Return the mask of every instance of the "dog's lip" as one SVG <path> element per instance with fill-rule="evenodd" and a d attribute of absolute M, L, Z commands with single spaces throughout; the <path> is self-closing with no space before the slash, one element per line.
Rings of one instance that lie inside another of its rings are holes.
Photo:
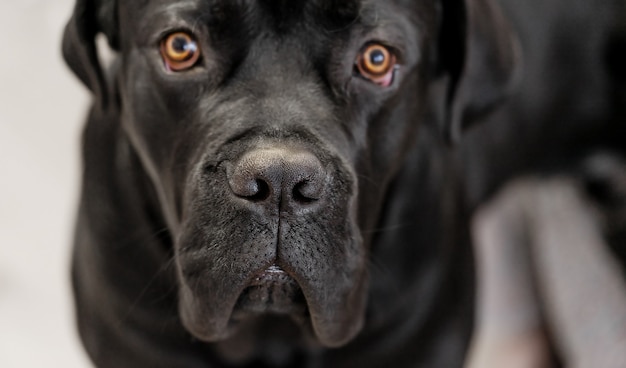
<path fill-rule="evenodd" d="M 267 283 L 278 282 L 276 283 L 285 282 L 295 282 L 295 278 L 279 265 L 274 263 L 253 274 L 248 283 L 244 289 L 253 286 L 259 286 L 266 285 Z"/>
<path fill-rule="evenodd" d="M 276 264 L 273 264 L 254 274 L 252 278 L 243 289 L 240 294 L 233 311 L 231 319 L 234 321 L 245 319 L 252 315 L 268 313 L 290 315 L 293 317 L 305 315 L 308 309 L 307 304 L 299 284 L 289 273 Z"/>
<path fill-rule="evenodd" d="M 255 275 L 253 279 L 251 284 L 259 283 L 265 280 L 273 280 L 282 278 L 286 277 L 290 277 L 285 270 L 276 264 L 272 264 L 272 265 Z"/>

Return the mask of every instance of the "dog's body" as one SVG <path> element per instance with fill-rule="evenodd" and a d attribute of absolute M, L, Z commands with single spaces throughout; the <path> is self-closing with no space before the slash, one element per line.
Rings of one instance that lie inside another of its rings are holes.
<path fill-rule="evenodd" d="M 444 138 L 457 139 L 464 127 L 479 120 L 491 120 L 482 125 L 510 132 L 516 122 L 508 117 L 528 105 L 526 93 L 491 117 L 484 115 L 503 99 L 522 75 L 520 50 L 535 48 L 532 40 L 520 47 L 496 4 L 490 0 L 426 1 L 171 1 L 147 2 L 79 1 L 63 45 L 68 63 L 97 96 L 84 136 L 85 173 L 75 248 L 73 275 L 81 335 L 94 362 L 101 367 L 461 367 L 472 329 L 474 284 L 472 252 L 468 234 L 469 210 L 521 167 L 532 166 L 526 161 L 509 169 L 483 157 L 503 146 L 482 140 L 479 127 L 457 154 L 449 149 Z M 192 31 L 203 51 L 199 65 L 180 74 L 164 68 L 158 45 L 163 36 L 182 29 Z M 389 85 L 380 86 L 358 75 L 353 62 L 364 46 L 378 42 L 397 52 L 398 66 Z M 99 69 L 92 39 L 96 32 L 104 32 L 120 56 L 107 79 Z M 526 68 L 534 73 L 544 59 L 525 58 Z M 526 152 L 501 151 L 526 157 Z M 486 173 L 459 170 L 461 166 Z"/>
<path fill-rule="evenodd" d="M 626 132 L 624 121 L 624 63 L 626 59 L 626 7 L 623 2 L 610 0 L 594 3 L 587 1 L 527 1 L 523 2 L 500 0 L 503 10 L 519 37 L 523 56 L 523 75 L 515 91 L 501 107 L 474 129 L 470 130 L 461 142 L 458 152 L 467 181 L 468 197 L 472 203 L 480 204 L 512 177 L 528 174 L 581 173 L 581 164 L 586 157 L 598 151 L 624 155 Z"/>

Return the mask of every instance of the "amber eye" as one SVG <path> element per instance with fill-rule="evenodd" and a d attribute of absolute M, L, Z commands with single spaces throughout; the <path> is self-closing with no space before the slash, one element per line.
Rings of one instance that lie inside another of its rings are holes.
<path fill-rule="evenodd" d="M 168 69 L 174 71 L 182 71 L 192 68 L 198 62 L 200 55 L 200 49 L 197 43 L 192 36 L 184 32 L 176 32 L 165 37 L 161 43 L 161 54 Z"/>
<path fill-rule="evenodd" d="M 374 43 L 366 46 L 359 55 L 356 62 L 356 67 L 359 73 L 365 78 L 375 83 L 385 87 L 390 85 L 393 81 L 394 72 L 396 67 L 396 57 L 388 48 L 380 44 Z"/>

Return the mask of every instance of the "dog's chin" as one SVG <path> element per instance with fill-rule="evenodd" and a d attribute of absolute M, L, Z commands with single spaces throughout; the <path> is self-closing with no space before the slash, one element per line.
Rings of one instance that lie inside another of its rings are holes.
<path fill-rule="evenodd" d="M 277 265 L 271 266 L 255 274 L 237 297 L 232 308 L 228 314 L 223 313 L 209 317 L 197 309 L 195 314 L 191 308 L 183 306 L 181 313 L 183 324 L 190 333 L 200 340 L 211 343 L 225 341 L 235 336 L 249 322 L 269 317 L 275 320 L 279 317 L 288 318 L 298 326 L 303 340 L 309 345 L 319 345 L 327 347 L 336 347 L 341 346 L 352 340 L 362 327 L 362 319 L 351 313 L 340 322 L 334 323 L 332 318 L 344 314 L 338 311 L 334 317 L 321 317 L 320 308 L 308 301 L 305 293 L 294 277 Z"/>

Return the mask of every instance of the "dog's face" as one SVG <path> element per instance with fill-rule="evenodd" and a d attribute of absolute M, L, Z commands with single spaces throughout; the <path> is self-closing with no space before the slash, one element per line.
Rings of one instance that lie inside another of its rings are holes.
<path fill-rule="evenodd" d="M 434 17 L 433 5 L 389 6 L 388 2 L 346 3 L 332 8 L 316 2 L 228 1 L 191 1 L 162 1 L 150 8 L 131 1 L 120 4 L 122 39 L 122 66 L 120 86 L 124 108 L 122 121 L 157 189 L 174 238 L 180 290 L 180 313 L 185 326 L 199 338 L 212 342 L 226 337 L 247 319 L 263 313 L 285 314 L 310 326 L 321 343 L 330 347 L 343 344 L 357 333 L 364 319 L 367 284 L 367 247 L 360 229 L 374 225 L 384 188 L 419 120 L 405 118 L 422 114 L 417 96 L 425 94 L 420 65 L 428 59 L 429 23 Z M 415 98 L 397 98 L 402 90 Z"/>
<path fill-rule="evenodd" d="M 366 230 L 376 227 L 389 183 L 401 165 L 427 112 L 433 113 L 429 101 L 435 81 L 445 73 L 453 86 L 462 85 L 463 62 L 442 62 L 442 56 L 462 54 L 465 40 L 452 37 L 460 50 L 441 53 L 443 14 L 463 12 L 443 9 L 439 1 L 334 1 L 330 0 L 284 1 L 163 0 L 159 1 L 120 1 L 101 10 L 99 16 L 115 9 L 115 20 L 104 27 L 120 56 L 115 85 L 123 128 L 153 183 L 172 238 L 178 281 L 179 313 L 186 329 L 205 342 L 227 339 L 249 320 L 268 314 L 288 316 L 324 346 L 340 346 L 355 337 L 365 319 L 371 237 Z M 94 73 L 81 73 L 94 89 Z"/>

